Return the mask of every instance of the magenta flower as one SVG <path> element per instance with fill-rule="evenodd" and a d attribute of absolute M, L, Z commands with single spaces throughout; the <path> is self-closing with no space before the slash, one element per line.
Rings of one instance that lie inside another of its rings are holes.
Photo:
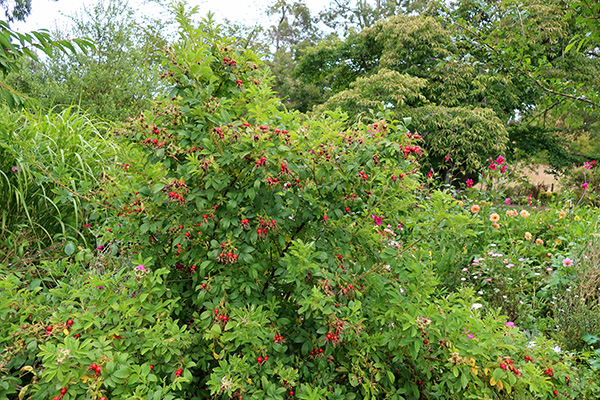
<path fill-rule="evenodd" d="M 447 154 L 445 157 L 446 162 L 449 162 L 450 158 L 450 154 Z"/>
<path fill-rule="evenodd" d="M 469 188 L 472 188 L 474 184 L 473 180 L 472 179 L 468 179 L 467 178 L 466 183 Z"/>
<path fill-rule="evenodd" d="M 510 198 L 506 198 L 504 202 L 505 205 L 509 205 L 511 204 L 511 200 Z"/>
<path fill-rule="evenodd" d="M 471 339 L 475 338 L 474 337 L 474 335 L 472 334 L 468 334 L 468 338 Z"/>
<path fill-rule="evenodd" d="M 373 215 L 370 216 L 373 218 L 376 225 L 379 226 L 382 224 L 382 221 L 384 217 L 380 217 Z"/>
<path fill-rule="evenodd" d="M 516 327 L 515 326 L 514 322 L 510 321 L 506 322 L 505 321 L 505 325 L 510 328 Z"/>
<path fill-rule="evenodd" d="M 140 271 L 145 272 L 145 265 L 139 265 L 135 268 Z"/>
<path fill-rule="evenodd" d="M 588 186 L 588 183 L 586 182 L 581 185 L 581 186 L 584 191 L 587 190 Z"/>
<path fill-rule="evenodd" d="M 491 163 L 489 166 L 490 169 L 495 170 L 496 170 L 496 165 L 495 163 Z"/>
<path fill-rule="evenodd" d="M 499 156 L 496 160 L 497 165 L 498 164 L 500 164 L 504 163 L 505 159 L 503 156 Z"/>

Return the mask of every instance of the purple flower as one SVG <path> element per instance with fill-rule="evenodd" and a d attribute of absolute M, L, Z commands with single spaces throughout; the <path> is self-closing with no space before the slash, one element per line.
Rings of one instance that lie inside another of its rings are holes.
<path fill-rule="evenodd" d="M 12 172 L 15 172 L 16 173 L 20 171 L 20 168 L 17 166 L 15 166 L 11 168 Z"/>

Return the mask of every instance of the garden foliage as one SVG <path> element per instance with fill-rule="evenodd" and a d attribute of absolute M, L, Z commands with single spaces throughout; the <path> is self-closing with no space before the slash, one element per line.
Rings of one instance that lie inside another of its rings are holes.
<path fill-rule="evenodd" d="M 0 298 L 0 394 L 13 397 L 75 399 L 336 399 L 516 399 L 583 398 L 598 393 L 592 375 L 570 354 L 557 351 L 552 340 L 527 335 L 501 312 L 502 304 L 485 302 L 475 287 L 467 284 L 448 290 L 441 284 L 500 230 L 483 222 L 480 212 L 432 186 L 418 171 L 423 143 L 406 126 L 384 111 L 355 123 L 340 112 L 325 112 L 312 118 L 285 110 L 270 90 L 269 78 L 257 56 L 222 36 L 210 20 L 195 26 L 182 6 L 178 8 L 179 40 L 165 51 L 163 77 L 172 92 L 123 126 L 116 135 L 147 154 L 143 161 L 131 150 L 132 164 L 120 163 L 91 195 L 78 231 L 88 240 L 65 258 L 15 268 L 3 264 Z M 88 187 L 59 187 L 49 188 L 53 193 L 82 194 Z"/>

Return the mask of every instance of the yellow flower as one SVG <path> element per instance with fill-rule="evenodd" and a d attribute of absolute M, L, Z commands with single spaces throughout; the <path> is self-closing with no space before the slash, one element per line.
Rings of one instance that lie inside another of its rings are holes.
<path fill-rule="evenodd" d="M 499 221 L 500 217 L 497 213 L 492 213 L 489 218 L 490 220 L 491 221 L 495 223 Z"/>
<path fill-rule="evenodd" d="M 458 204 L 459 207 L 463 207 L 464 205 L 465 204 L 461 201 L 459 201 Z"/>
<path fill-rule="evenodd" d="M 493 225 L 492 225 L 494 229 L 496 229 L 500 228 L 500 225 L 497 223 L 493 223 Z"/>
<path fill-rule="evenodd" d="M 527 240 L 531 240 L 532 238 L 532 234 L 529 232 L 525 232 L 525 239 Z"/>
<path fill-rule="evenodd" d="M 566 212 L 563 210 L 562 209 L 559 213 L 559 218 L 564 218 L 566 216 Z"/>
<path fill-rule="evenodd" d="M 542 239 L 538 238 L 537 238 L 535 242 L 536 244 L 537 245 L 542 246 L 544 243 Z"/>
<path fill-rule="evenodd" d="M 473 204 L 471 207 L 471 212 L 474 213 L 478 213 L 480 210 L 480 206 L 476 204 Z"/>
<path fill-rule="evenodd" d="M 528 211 L 524 210 L 523 209 L 520 213 L 521 216 L 525 218 L 530 216 L 530 213 Z"/>

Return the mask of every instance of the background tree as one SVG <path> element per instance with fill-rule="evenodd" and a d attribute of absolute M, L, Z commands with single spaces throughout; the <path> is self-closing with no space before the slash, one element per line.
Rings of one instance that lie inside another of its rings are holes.
<path fill-rule="evenodd" d="M 67 30 L 55 32 L 55 36 L 60 38 L 86 36 L 98 44 L 94 53 L 66 55 L 28 64 L 28 68 L 20 70 L 7 79 L 19 90 L 37 99 L 47 108 L 55 106 L 62 108 L 77 105 L 94 115 L 111 120 L 122 120 L 143 107 L 152 98 L 161 92 L 160 82 L 156 76 L 160 66 L 158 53 L 165 45 L 168 22 L 149 17 L 141 18 L 126 0 L 100 0 L 96 4 L 83 9 L 81 13 L 71 18 L 71 27 Z"/>

